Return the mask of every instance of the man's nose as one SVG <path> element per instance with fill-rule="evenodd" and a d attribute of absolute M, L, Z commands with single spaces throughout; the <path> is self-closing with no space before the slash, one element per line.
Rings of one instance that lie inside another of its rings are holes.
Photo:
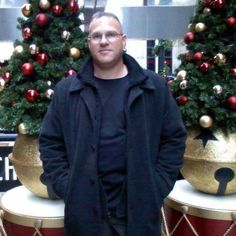
<path fill-rule="evenodd" d="M 105 34 L 103 34 L 100 42 L 103 43 L 107 43 L 108 41 Z"/>

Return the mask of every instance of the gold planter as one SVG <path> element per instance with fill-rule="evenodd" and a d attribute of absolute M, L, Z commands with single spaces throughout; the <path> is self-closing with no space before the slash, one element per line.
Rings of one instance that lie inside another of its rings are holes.
<path fill-rule="evenodd" d="M 9 158 L 13 164 L 16 173 L 18 178 L 22 185 L 23 185 L 30 191 L 34 194 L 40 197 L 48 198 L 47 188 L 40 180 L 40 176 L 43 172 L 42 163 L 39 157 L 39 150 L 38 141 L 37 137 L 24 134 L 18 134 L 16 138 L 15 143 L 13 147 L 13 153 L 9 154 Z"/>
<path fill-rule="evenodd" d="M 186 144 L 186 148 L 184 158 L 184 163 L 181 172 L 184 178 L 194 187 L 200 191 L 207 193 L 220 195 L 224 195 L 231 194 L 236 192 L 236 134 L 227 134 L 219 130 L 215 132 L 211 133 L 207 131 L 189 130 Z"/>

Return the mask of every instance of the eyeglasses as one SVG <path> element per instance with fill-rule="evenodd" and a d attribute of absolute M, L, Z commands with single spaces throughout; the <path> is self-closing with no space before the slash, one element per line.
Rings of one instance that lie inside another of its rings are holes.
<path fill-rule="evenodd" d="M 118 37 L 123 36 L 123 34 L 115 32 L 108 32 L 104 34 L 99 33 L 95 33 L 88 37 L 88 39 L 95 43 L 97 43 L 101 41 L 104 35 L 107 41 L 108 40 L 110 42 L 114 42 Z"/>

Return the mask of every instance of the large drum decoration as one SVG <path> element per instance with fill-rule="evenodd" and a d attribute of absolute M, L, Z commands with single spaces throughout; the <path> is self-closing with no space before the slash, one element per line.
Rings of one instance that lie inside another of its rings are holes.
<path fill-rule="evenodd" d="M 8 191 L 2 196 L 1 201 L 1 206 L 2 212 L 1 216 L 5 233 L 2 235 L 13 236 L 64 236 L 64 204 L 63 200 L 52 200 L 39 197 L 33 194 L 27 189 L 23 186 L 19 186 Z"/>
<path fill-rule="evenodd" d="M 163 229 L 162 236 L 236 236 L 236 194 L 221 196 L 219 196 L 208 194 L 198 191 L 194 188 L 185 180 L 178 180 L 176 183 L 174 188 L 165 200 L 163 210 Z"/>
<path fill-rule="evenodd" d="M 236 193 L 236 133 L 228 133 L 224 132 L 220 129 L 214 132 L 207 129 L 198 130 L 190 129 L 188 132 L 188 136 L 186 144 L 186 148 L 184 158 L 184 163 L 181 172 L 183 176 L 192 186 L 201 191 L 212 194 L 221 195 L 225 195 L 229 194 Z"/>

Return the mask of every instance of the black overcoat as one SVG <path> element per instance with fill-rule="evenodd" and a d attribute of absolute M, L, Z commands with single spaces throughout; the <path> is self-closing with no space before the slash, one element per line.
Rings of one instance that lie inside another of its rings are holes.
<path fill-rule="evenodd" d="M 54 192 L 65 201 L 65 228 L 67 236 L 102 236 L 99 232 L 103 226 L 104 212 L 101 205 L 99 181 L 97 171 L 97 155 L 99 135 L 99 129 L 101 118 L 101 108 L 93 80 L 93 67 L 90 59 L 82 69 L 78 76 L 64 79 L 58 83 L 50 106 L 44 119 L 39 139 L 41 158 L 43 162 L 44 172 L 42 176 L 42 181 L 47 184 L 49 193 Z M 164 199 L 172 189 L 176 180 L 182 163 L 185 144 L 186 132 L 178 108 L 165 80 L 152 72 L 141 68 L 131 56 L 124 54 L 124 61 L 128 68 L 129 74 L 129 92 L 125 109 L 127 124 L 127 149 L 126 153 L 127 163 L 127 215 L 128 221 L 127 236 L 160 236 L 160 208 Z"/>

